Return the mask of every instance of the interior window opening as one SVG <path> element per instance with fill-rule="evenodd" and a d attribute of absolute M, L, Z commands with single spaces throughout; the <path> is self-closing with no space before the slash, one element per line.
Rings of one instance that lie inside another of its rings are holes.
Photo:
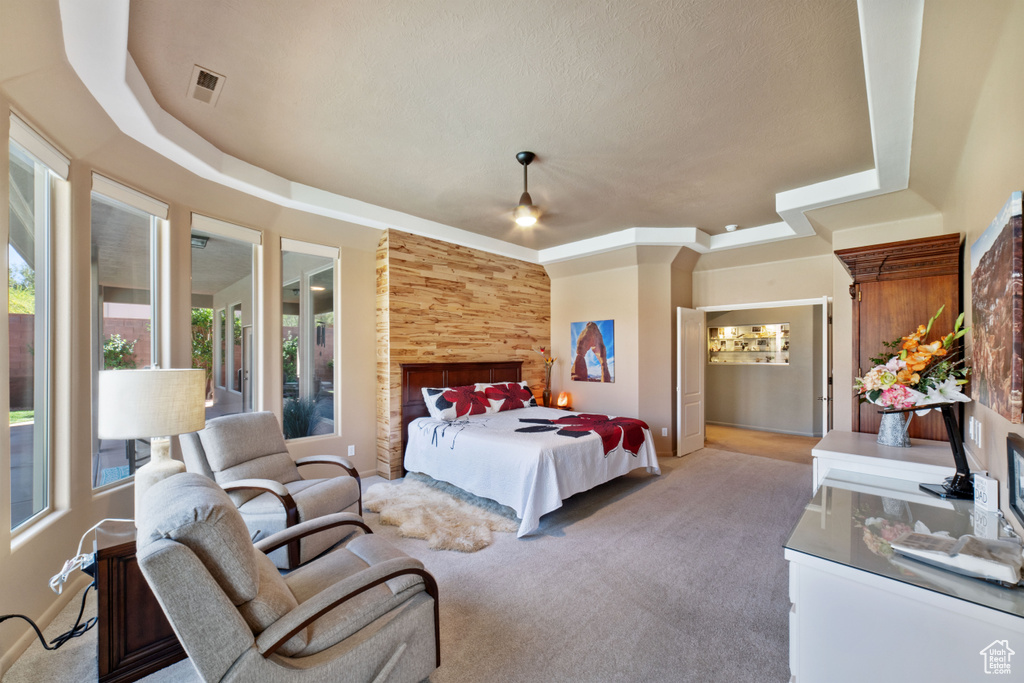
<path fill-rule="evenodd" d="M 254 389 L 256 381 L 252 332 L 256 315 L 254 308 L 254 264 L 259 232 L 199 215 L 193 214 L 191 237 L 192 271 L 193 338 L 192 345 L 193 367 L 207 370 L 206 419 L 255 410 Z"/>
<path fill-rule="evenodd" d="M 282 294 L 282 364 L 284 388 L 283 403 L 283 425 L 286 439 L 335 433 L 335 413 L 334 390 L 335 383 L 334 330 L 334 259 L 302 253 L 285 251 L 282 256 L 283 289 Z"/>

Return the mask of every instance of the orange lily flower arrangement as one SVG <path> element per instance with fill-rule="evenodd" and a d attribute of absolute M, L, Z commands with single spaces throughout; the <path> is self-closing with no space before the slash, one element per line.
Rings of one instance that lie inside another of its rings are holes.
<path fill-rule="evenodd" d="M 891 409 L 903 409 L 940 403 L 965 402 L 971 400 L 962 392 L 962 385 L 966 384 L 969 370 L 957 356 L 958 350 L 953 348 L 953 343 L 965 335 L 969 328 L 962 328 L 964 314 L 959 316 L 951 333 L 931 342 L 924 341 L 944 309 L 942 306 L 926 325 L 919 325 L 916 331 L 893 342 L 884 343 L 889 351 L 880 356 L 871 359 L 875 366 L 865 376 L 856 378 L 854 387 L 855 393 L 860 399 Z"/>

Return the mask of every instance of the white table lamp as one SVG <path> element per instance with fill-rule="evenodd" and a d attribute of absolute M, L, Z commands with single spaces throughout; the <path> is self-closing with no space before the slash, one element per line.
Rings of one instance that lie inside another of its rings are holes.
<path fill-rule="evenodd" d="M 97 437 L 101 439 L 128 439 L 151 438 L 151 460 L 135 472 L 135 506 L 136 510 L 149 487 L 160 480 L 184 471 L 186 465 L 170 457 L 170 436 L 197 431 L 205 427 L 205 371 L 201 369 L 146 369 L 142 370 L 115 370 L 99 372 Z"/>

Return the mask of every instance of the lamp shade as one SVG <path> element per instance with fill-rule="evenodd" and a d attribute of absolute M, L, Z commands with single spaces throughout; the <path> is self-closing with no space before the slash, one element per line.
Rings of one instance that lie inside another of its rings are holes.
<path fill-rule="evenodd" d="M 141 370 L 115 370 L 99 372 L 97 437 L 103 439 L 129 439 L 176 435 L 204 429 L 205 423 L 205 371 L 201 369 L 145 369 Z"/>

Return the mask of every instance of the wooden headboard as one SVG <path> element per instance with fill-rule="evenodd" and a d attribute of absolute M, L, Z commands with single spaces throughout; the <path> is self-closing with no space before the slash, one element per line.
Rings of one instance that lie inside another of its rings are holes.
<path fill-rule="evenodd" d="M 401 364 L 402 376 L 401 385 L 402 389 L 401 398 L 402 449 L 403 459 L 408 437 L 408 426 L 411 421 L 420 417 L 429 416 L 421 391 L 425 387 L 446 387 L 467 385 L 479 383 L 519 382 L 522 378 L 522 360 L 518 361 L 483 362 L 419 363 L 411 363 Z"/>

